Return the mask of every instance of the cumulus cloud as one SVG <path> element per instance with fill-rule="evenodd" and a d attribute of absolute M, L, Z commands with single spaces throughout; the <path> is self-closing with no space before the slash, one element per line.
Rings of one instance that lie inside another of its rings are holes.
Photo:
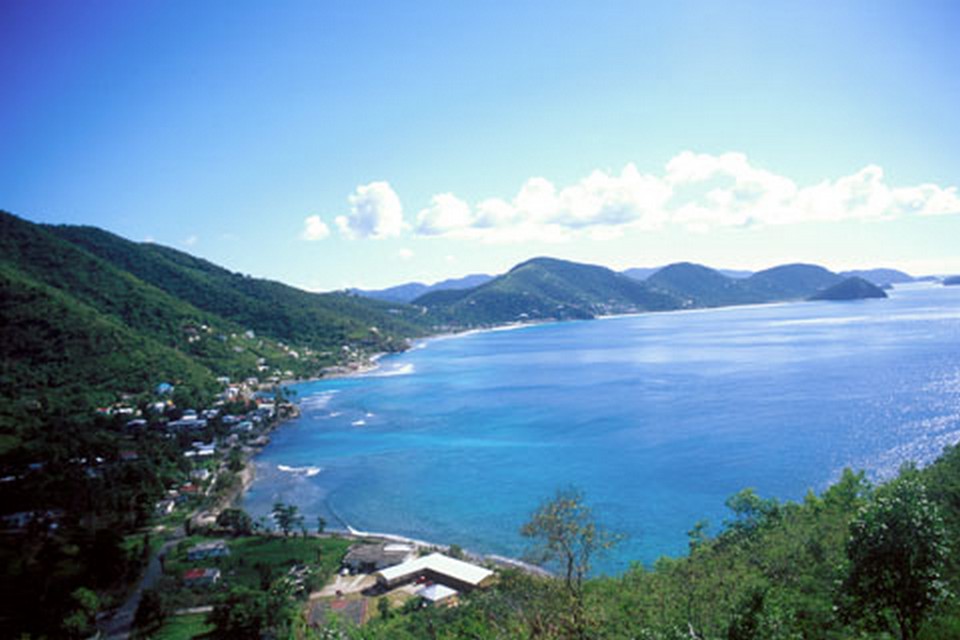
<path fill-rule="evenodd" d="M 413 258 L 415 254 L 411 249 L 407 248 L 401 248 L 397 253 L 398 257 L 403 260 L 409 260 Z"/>
<path fill-rule="evenodd" d="M 914 215 L 960 214 L 960 196 L 955 186 L 944 187 L 930 183 L 913 186 L 895 186 L 888 183 L 882 168 L 871 164 L 851 174 L 804 186 L 783 175 L 755 165 L 743 153 L 705 154 L 683 151 L 668 161 L 660 173 L 643 173 L 632 163 L 617 171 L 596 170 L 571 185 L 558 186 L 543 177 L 533 177 L 524 182 L 514 197 L 489 197 L 472 205 L 451 193 L 436 194 L 416 216 L 411 227 L 416 236 L 469 238 L 486 242 L 561 242 L 576 238 L 611 239 L 631 230 L 654 230 L 672 226 L 702 232 L 719 227 L 748 227 L 848 220 L 882 220 Z M 375 182 L 360 186 L 350 198 L 351 214 L 336 219 L 337 226 L 348 236 L 381 238 L 398 235 L 405 229 L 400 201 L 387 182 Z"/>
<path fill-rule="evenodd" d="M 353 238 L 385 238 L 399 235 L 403 229 L 403 213 L 400 199 L 387 182 L 377 181 L 364 185 L 360 185 L 348 199 L 350 206 L 349 215 L 339 216 L 335 219 L 336 225 L 345 236 Z"/>
<path fill-rule="evenodd" d="M 324 239 L 330 235 L 330 227 L 317 215 L 307 217 L 304 221 L 304 228 L 301 236 L 304 240 L 313 241 Z"/>
<path fill-rule="evenodd" d="M 473 209 L 450 193 L 435 196 L 430 207 L 419 213 L 415 230 L 422 235 L 448 235 L 500 242 L 536 240 L 562 241 L 577 237 L 604 239 L 617 237 L 630 229 L 657 229 L 672 225 L 704 232 L 716 227 L 777 225 L 819 221 L 891 219 L 908 215 L 930 215 L 960 213 L 960 198 L 956 188 L 928 184 L 899 188 L 887 183 L 882 168 L 871 164 L 850 175 L 803 187 L 787 177 L 753 165 L 743 153 L 701 154 L 685 151 L 670 159 L 661 175 L 645 174 L 629 163 L 619 173 L 597 170 L 571 185 L 560 188 L 542 176 L 528 179 L 512 199 L 491 198 L 480 201 Z"/>
<path fill-rule="evenodd" d="M 417 215 L 415 228 L 417 232 L 423 235 L 441 235 L 473 226 L 473 218 L 469 205 L 452 194 L 444 193 L 433 196 L 429 207 L 420 211 Z"/>

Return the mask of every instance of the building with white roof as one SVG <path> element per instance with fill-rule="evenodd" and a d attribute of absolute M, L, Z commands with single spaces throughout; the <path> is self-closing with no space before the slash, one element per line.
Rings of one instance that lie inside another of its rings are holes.
<path fill-rule="evenodd" d="M 435 582 L 463 591 L 468 591 L 476 588 L 490 586 L 495 575 L 493 571 L 461 560 L 455 559 L 440 553 L 433 553 L 379 571 L 375 574 L 379 584 L 388 588 L 411 582 L 423 577 Z"/>
<path fill-rule="evenodd" d="M 442 584 L 435 583 L 422 588 L 415 593 L 432 605 L 440 605 L 451 606 L 455 604 L 457 600 L 458 591 Z"/>

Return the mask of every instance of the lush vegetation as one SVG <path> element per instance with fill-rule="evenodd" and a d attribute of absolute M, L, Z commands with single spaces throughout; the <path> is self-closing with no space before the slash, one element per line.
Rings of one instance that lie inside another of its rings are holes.
<path fill-rule="evenodd" d="M 841 282 L 845 279 L 819 266 L 799 264 L 784 265 L 756 273 L 746 278 L 733 278 L 707 267 L 690 263 L 677 263 L 658 270 L 642 281 L 601 267 L 547 258 L 537 258 L 518 265 L 507 273 L 471 289 L 435 290 L 416 298 L 412 304 L 427 307 L 432 322 L 452 326 L 479 326 L 510 322 L 552 319 L 589 319 L 603 314 L 697 308 L 804 299 Z"/>
<path fill-rule="evenodd" d="M 93 227 L 52 227 L 51 231 L 138 278 L 195 307 L 267 336 L 319 350 L 336 350 L 345 345 L 361 345 L 377 351 L 390 351 L 403 347 L 403 337 L 423 334 L 418 310 L 403 305 L 388 304 L 345 293 L 314 294 L 279 283 L 235 273 L 201 259 L 168 247 L 147 243 L 135 243 Z"/>
<path fill-rule="evenodd" d="M 905 467 L 898 478 L 881 486 L 871 486 L 862 475 L 849 472 L 821 495 L 809 494 L 800 504 L 761 498 L 748 488 L 728 500 L 732 516 L 717 535 L 709 536 L 704 522 L 691 527 L 688 556 L 662 559 L 650 568 L 636 565 L 622 575 L 578 581 L 591 556 L 611 544 L 610 534 L 595 526 L 578 495 L 563 492 L 536 512 L 524 529 L 554 563 L 557 578 L 543 578 L 507 571 L 494 589 L 472 593 L 455 609 L 406 607 L 394 609 L 358 630 L 341 624 L 337 632 L 358 639 L 490 638 L 737 639 L 793 640 L 862 638 L 924 640 L 960 637 L 960 606 L 955 597 L 960 582 L 960 464 L 960 449 L 950 448 L 938 462 L 923 470 Z"/>
<path fill-rule="evenodd" d="M 645 279 L 648 285 L 673 294 L 679 298 L 685 306 L 694 306 L 707 307 L 754 303 L 767 301 L 767 297 L 755 290 L 743 279 L 730 278 L 713 269 L 700 265 L 689 263 L 678 263 L 662 268 Z"/>
<path fill-rule="evenodd" d="M 648 310 L 662 310 L 678 308 L 678 302 L 672 295 L 653 290 L 642 283 L 602 267 L 546 258 L 536 258 L 516 266 L 507 273 L 473 289 L 436 291 L 417 298 L 413 303 L 427 307 L 433 320 L 453 325 L 485 325 L 521 321 L 552 319 L 587 319 L 597 315 Z"/>
<path fill-rule="evenodd" d="M 206 614 L 190 614 L 192 615 L 173 616 L 165 619 L 160 627 L 148 636 L 154 640 L 191 640 L 198 637 L 202 637 L 213 629 L 213 625 L 208 622 Z"/>
<path fill-rule="evenodd" d="M 0 211 L 0 281 L 3 309 L 2 339 L 3 367 L 0 371 L 0 397 L 14 404 L 101 404 L 125 394 L 142 392 L 163 381 L 208 393 L 216 376 L 239 378 L 254 375 L 313 376 L 326 366 L 360 358 L 365 354 L 404 348 L 407 338 L 424 334 L 420 310 L 403 305 L 393 305 L 346 294 L 313 294 L 277 283 L 237 274 L 175 250 L 147 243 L 135 243 L 91 227 L 53 227 L 34 224 Z M 4 419 L 5 434 L 11 434 L 10 424 L 22 417 Z"/>

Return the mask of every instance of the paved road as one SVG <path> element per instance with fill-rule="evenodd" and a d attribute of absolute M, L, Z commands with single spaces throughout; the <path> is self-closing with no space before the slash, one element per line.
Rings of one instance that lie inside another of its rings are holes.
<path fill-rule="evenodd" d="M 160 558 L 186 536 L 183 527 L 178 527 L 171 538 L 151 557 L 147 567 L 139 583 L 134 589 L 126 601 L 112 616 L 101 623 L 102 636 L 107 640 L 122 640 L 128 638 L 130 634 L 135 614 L 144 590 L 153 587 L 163 575 Z"/>

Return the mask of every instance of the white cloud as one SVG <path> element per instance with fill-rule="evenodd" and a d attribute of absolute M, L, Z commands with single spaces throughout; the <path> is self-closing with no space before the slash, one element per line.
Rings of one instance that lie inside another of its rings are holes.
<path fill-rule="evenodd" d="M 433 196 L 429 207 L 420 211 L 417 215 L 415 228 L 418 233 L 424 235 L 442 235 L 470 227 L 473 221 L 469 205 L 452 194 L 448 193 L 441 193 Z"/>
<path fill-rule="evenodd" d="M 399 235 L 403 229 L 402 205 L 399 198 L 387 182 L 378 181 L 358 186 L 353 194 L 349 197 L 350 213 L 345 216 L 339 216 L 334 220 L 341 232 L 349 238 L 385 238 Z"/>
<path fill-rule="evenodd" d="M 199 239 L 197 235 L 190 235 L 182 241 L 185 246 L 192 246 L 196 245 Z"/>
<path fill-rule="evenodd" d="M 407 248 L 402 248 L 398 251 L 397 255 L 400 259 L 405 260 L 409 260 L 413 258 L 415 254 L 411 249 Z"/>
<path fill-rule="evenodd" d="M 571 185 L 559 187 L 544 177 L 533 177 L 524 182 L 513 198 L 489 197 L 472 205 L 451 193 L 434 194 L 427 207 L 419 211 L 411 227 L 415 235 L 466 238 L 493 243 L 537 241 L 560 242 L 581 238 L 600 240 L 618 237 L 631 230 L 653 230 L 673 226 L 704 233 L 718 227 L 746 227 L 846 220 L 882 220 L 914 215 L 960 214 L 960 194 L 955 186 L 943 187 L 930 183 L 913 186 L 890 186 L 881 167 L 871 164 L 853 173 L 802 187 L 790 178 L 752 164 L 744 153 L 700 154 L 685 150 L 668 161 L 661 173 L 643 173 L 629 163 L 620 172 L 596 170 Z M 386 237 L 398 235 L 405 229 L 400 201 L 386 181 L 361 185 L 350 198 L 351 214 L 336 218 L 337 227 L 349 237 Z"/>
<path fill-rule="evenodd" d="M 960 213 L 960 197 L 956 188 L 927 184 L 911 187 L 889 186 L 880 167 L 871 164 L 850 175 L 804 187 L 798 186 L 792 179 L 753 165 L 743 153 L 701 154 L 685 151 L 669 160 L 662 175 L 643 174 L 631 163 L 618 173 L 597 170 L 571 185 L 559 188 L 543 177 L 529 178 L 511 200 L 493 197 L 480 201 L 472 212 L 467 204 L 450 194 L 435 195 L 431 207 L 419 213 L 416 231 L 424 235 L 446 235 L 474 238 L 490 242 L 563 241 L 581 237 L 596 239 L 616 238 L 629 229 L 653 230 L 672 225 L 703 233 L 717 227 L 774 225 L 855 219 L 880 220 L 910 215 L 931 215 Z"/>
<path fill-rule="evenodd" d="M 304 221 L 304 228 L 301 235 L 302 239 L 309 241 L 315 241 L 327 238 L 330 234 L 330 227 L 317 215 L 307 217 Z"/>

